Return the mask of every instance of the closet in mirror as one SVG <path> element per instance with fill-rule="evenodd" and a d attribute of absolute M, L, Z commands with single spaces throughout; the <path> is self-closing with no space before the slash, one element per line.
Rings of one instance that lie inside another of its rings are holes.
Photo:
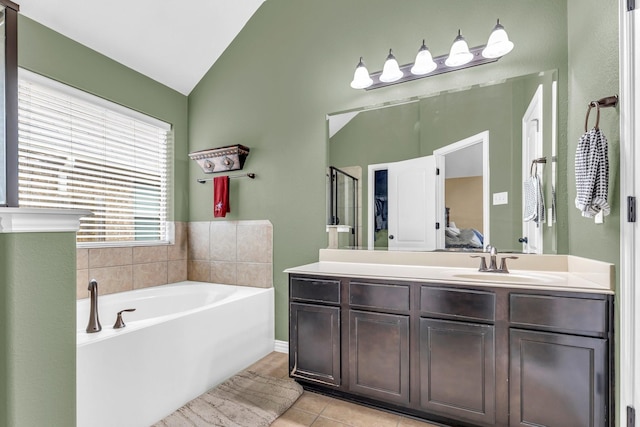
<path fill-rule="evenodd" d="M 557 71 L 551 70 L 447 91 L 328 115 L 328 167 L 346 171 L 358 181 L 355 228 L 352 232 L 357 238 L 337 238 L 338 248 L 380 250 L 415 250 L 480 251 L 489 244 L 505 252 L 556 253 L 555 194 L 557 175 Z M 524 189 L 536 181 L 539 191 L 534 199 L 527 198 Z M 538 215 L 526 215 L 533 209 Z"/>

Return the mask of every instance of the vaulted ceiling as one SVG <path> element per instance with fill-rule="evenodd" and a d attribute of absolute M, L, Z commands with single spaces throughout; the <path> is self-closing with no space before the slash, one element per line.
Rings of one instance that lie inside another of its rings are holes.
<path fill-rule="evenodd" d="M 179 1 L 161 0 L 112 0 L 108 2 L 92 0 L 17 0 L 22 14 L 98 52 L 187 96 L 237 35 L 264 0 L 183 0 Z"/>

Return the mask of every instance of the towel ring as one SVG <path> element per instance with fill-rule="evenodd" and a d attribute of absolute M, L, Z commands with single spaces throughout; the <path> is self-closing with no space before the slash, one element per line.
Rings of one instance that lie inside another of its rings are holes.
<path fill-rule="evenodd" d="M 590 112 L 593 107 L 596 107 L 597 111 L 596 123 L 594 127 L 595 131 L 599 129 L 600 112 L 600 108 L 614 107 L 615 108 L 618 104 L 618 95 L 614 95 L 612 96 L 605 97 L 596 101 L 592 101 L 589 103 L 585 121 L 585 132 L 588 132 L 588 121 Z"/>
<path fill-rule="evenodd" d="M 546 164 L 547 160 L 546 161 L 546 157 L 543 157 L 532 160 L 530 168 L 530 176 L 532 177 L 538 173 L 538 164 Z"/>
<path fill-rule="evenodd" d="M 596 122 L 594 128 L 594 129 L 598 130 L 599 128 L 600 112 L 600 104 L 596 101 L 592 101 L 589 105 L 586 115 L 585 124 L 585 132 L 588 132 L 588 126 L 589 116 L 590 112 L 593 107 L 596 107 L 597 111 Z"/>

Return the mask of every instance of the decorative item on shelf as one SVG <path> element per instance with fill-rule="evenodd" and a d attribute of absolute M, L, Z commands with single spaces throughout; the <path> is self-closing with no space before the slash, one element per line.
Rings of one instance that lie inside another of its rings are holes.
<path fill-rule="evenodd" d="M 505 30 L 498 20 L 488 40 L 487 44 L 469 48 L 466 41 L 459 30 L 448 54 L 438 56 L 434 58 L 425 44 L 424 39 L 416 57 L 415 62 L 399 66 L 395 57 L 390 49 L 382 71 L 370 74 L 367 69 L 361 56 L 351 83 L 351 88 L 369 90 L 458 70 L 495 62 L 513 49 L 514 45 L 509 39 Z"/>
<path fill-rule="evenodd" d="M 238 170 L 242 170 L 246 159 L 250 151 L 248 147 L 238 144 L 234 145 L 203 150 L 189 153 L 189 157 L 197 162 L 205 173 L 216 173 L 233 171 Z"/>

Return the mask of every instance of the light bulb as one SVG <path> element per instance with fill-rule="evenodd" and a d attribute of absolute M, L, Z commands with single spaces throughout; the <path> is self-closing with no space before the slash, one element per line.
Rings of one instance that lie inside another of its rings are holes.
<path fill-rule="evenodd" d="M 473 58 L 473 54 L 469 50 L 467 43 L 463 36 L 462 37 L 459 29 L 457 37 L 454 40 L 454 42 L 451 47 L 450 52 L 448 57 L 445 61 L 445 65 L 450 67 L 454 67 L 461 66 L 470 62 Z"/>
<path fill-rule="evenodd" d="M 410 70 L 412 74 L 417 75 L 424 75 L 429 73 L 433 71 L 437 68 L 437 64 L 433 60 L 431 53 L 425 44 L 424 39 L 422 45 L 417 54 L 414 64 Z"/>
<path fill-rule="evenodd" d="M 491 33 L 486 46 L 482 52 L 483 57 L 488 58 L 497 58 L 505 55 L 513 49 L 514 45 L 509 39 L 504 27 L 500 24 L 498 20 L 496 25 Z"/>
<path fill-rule="evenodd" d="M 354 77 L 351 83 L 351 87 L 355 89 L 364 89 L 370 86 L 373 82 L 365 65 L 361 56 L 358 64 L 354 73 Z"/>
<path fill-rule="evenodd" d="M 394 82 L 402 78 L 404 74 L 403 74 L 395 57 L 392 53 L 392 51 L 390 48 L 387 58 L 383 67 L 383 71 L 379 78 L 381 82 L 387 83 Z"/>

